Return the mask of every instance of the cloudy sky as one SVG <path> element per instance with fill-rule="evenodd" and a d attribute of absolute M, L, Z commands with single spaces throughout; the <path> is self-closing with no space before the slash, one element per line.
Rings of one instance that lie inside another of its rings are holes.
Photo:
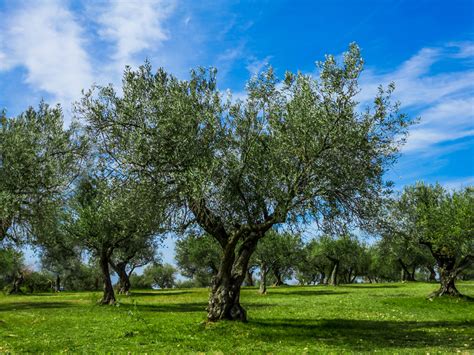
<path fill-rule="evenodd" d="M 293 1 L 194 1 L 190 0 L 94 1 L 34 1 L 0 0 L 0 109 L 5 108 L 9 115 L 16 115 L 30 105 L 37 105 L 42 98 L 51 103 L 62 103 L 67 117 L 71 117 L 71 104 L 80 97 L 82 89 L 88 88 L 94 83 L 120 85 L 121 74 L 125 65 L 137 66 L 147 59 L 156 67 L 161 66 L 182 78 L 186 78 L 190 68 L 198 66 L 216 66 L 219 72 L 219 86 L 222 90 L 229 89 L 237 95 L 242 95 L 246 80 L 268 62 L 282 75 L 286 69 L 314 73 L 314 63 L 328 53 L 340 55 L 353 40 L 361 46 L 366 63 L 366 69 L 361 79 L 360 102 L 368 102 L 379 85 L 394 81 L 397 87 L 396 96 L 401 102 L 403 111 L 422 120 L 413 129 L 400 161 L 388 175 L 398 188 L 418 180 L 437 181 L 451 188 L 474 184 L 474 1 L 348 0 Z"/>

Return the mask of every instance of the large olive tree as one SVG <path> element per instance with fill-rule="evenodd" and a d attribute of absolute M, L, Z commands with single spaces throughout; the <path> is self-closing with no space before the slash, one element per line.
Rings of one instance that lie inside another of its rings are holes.
<path fill-rule="evenodd" d="M 375 213 L 377 203 L 386 187 L 382 176 L 396 157 L 399 146 L 403 142 L 409 121 L 404 115 L 398 114 L 398 106 L 390 103 L 391 86 L 386 92 L 381 87 L 372 108 L 359 108 L 355 97 L 359 91 L 357 84 L 363 65 L 358 46 L 352 44 L 341 65 L 330 55 L 319 66 L 319 76 L 287 73 L 283 81 L 279 82 L 271 68 L 250 80 L 247 86 L 247 98 L 243 101 L 226 100 L 217 88 L 215 71 L 200 70 L 192 72 L 190 81 L 179 80 L 163 70 L 153 73 L 148 63 L 135 71 L 127 69 L 123 79 L 123 91 L 119 96 L 111 86 L 89 92 L 78 106 L 78 113 L 86 118 L 109 151 L 131 174 L 154 185 L 154 191 L 161 193 L 176 212 L 175 222 L 186 225 L 196 224 L 216 239 L 223 251 L 217 275 L 213 278 L 208 307 L 208 320 L 213 321 L 225 319 L 246 321 L 246 313 L 240 302 L 240 288 L 246 274 L 248 262 L 260 239 L 275 225 L 285 223 L 300 224 L 311 220 L 328 227 L 336 220 L 348 220 L 360 225 Z"/>

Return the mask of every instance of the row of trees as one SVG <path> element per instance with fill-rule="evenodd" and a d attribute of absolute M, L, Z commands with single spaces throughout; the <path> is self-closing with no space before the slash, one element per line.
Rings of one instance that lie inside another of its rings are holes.
<path fill-rule="evenodd" d="M 355 228 L 373 233 L 415 237 L 430 248 L 438 264 L 446 293 L 454 293 L 454 275 L 472 260 L 472 190 L 450 194 L 441 189 L 440 194 L 429 195 L 437 188 L 416 186 L 413 200 L 402 198 L 397 203 L 385 204 L 393 186 L 382 177 L 395 160 L 413 121 L 398 112 L 398 105 L 391 102 L 392 85 L 380 89 L 371 106 L 361 110 L 355 98 L 359 90 L 357 82 L 363 66 L 359 48 L 352 44 L 339 65 L 331 55 L 318 65 L 319 77 L 287 72 L 280 82 L 271 68 L 252 78 L 247 85 L 247 99 L 235 101 L 218 91 L 215 69 L 192 71 L 190 80 L 180 80 L 161 69 L 154 73 L 147 62 L 136 71 L 126 68 L 120 94 L 112 86 L 92 88 L 75 107 L 76 116 L 86 125 L 75 124 L 64 130 L 60 108 L 41 104 L 38 111 L 30 109 L 15 119 L 2 114 L 0 134 L 0 243 L 28 241 L 49 255 L 52 265 L 63 257 L 94 258 L 100 266 L 104 285 L 103 304 L 115 302 L 110 266 L 120 276 L 122 292 L 127 292 L 131 270 L 149 260 L 164 233 L 206 235 L 220 248 L 210 267 L 213 274 L 208 309 L 208 320 L 246 320 L 246 312 L 240 304 L 240 287 L 253 268 L 250 260 L 257 259 L 263 275 L 271 271 L 280 282 L 286 271 L 265 255 L 278 248 L 279 239 L 294 238 L 288 235 L 272 236 L 275 228 L 300 228 L 309 223 L 316 225 L 323 235 L 342 235 Z M 210 242 L 195 236 L 201 248 Z M 338 274 L 339 262 L 334 261 L 332 274 Z M 431 233 L 441 219 L 447 224 Z M 449 220 L 459 210 L 464 212 Z M 429 192 L 417 196 L 424 189 Z"/>

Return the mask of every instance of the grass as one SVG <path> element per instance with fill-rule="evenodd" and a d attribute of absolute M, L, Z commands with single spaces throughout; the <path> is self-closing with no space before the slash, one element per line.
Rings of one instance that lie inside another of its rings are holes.
<path fill-rule="evenodd" d="M 97 306 L 98 293 L 70 293 L 15 296 L 0 296 L 0 353 L 42 352 L 46 353 L 59 352 L 174 353 L 178 352 L 271 353 L 360 352 L 371 351 L 395 353 L 474 352 L 474 302 L 460 299 L 437 299 L 430 301 L 425 298 L 438 285 L 423 283 L 356 285 L 332 287 L 325 286 L 269 288 L 267 296 L 260 296 L 254 288 L 243 288 L 241 301 L 248 312 L 249 322 L 245 324 L 232 322 L 205 323 L 207 294 L 207 289 L 188 289 L 136 292 L 130 297 L 120 297 L 118 306 Z M 474 282 L 459 283 L 460 292 L 474 297 Z"/>

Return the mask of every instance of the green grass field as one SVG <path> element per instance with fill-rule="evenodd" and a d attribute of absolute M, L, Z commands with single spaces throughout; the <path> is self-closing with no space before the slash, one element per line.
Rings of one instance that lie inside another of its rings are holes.
<path fill-rule="evenodd" d="M 438 299 L 430 301 L 424 297 L 438 285 L 422 283 L 338 286 L 288 287 L 270 288 L 267 295 L 260 296 L 254 288 L 243 289 L 241 301 L 248 311 L 249 323 L 224 322 L 205 324 L 207 289 L 183 289 L 159 291 L 137 291 L 131 297 L 122 296 L 117 306 L 97 306 L 98 293 L 70 293 L 17 296 L 0 296 L 0 352 L 22 353 L 27 352 L 117 352 L 154 353 L 158 352 L 261 353 L 296 353 L 369 351 L 417 353 L 452 352 L 474 353 L 474 302 L 458 299 Z M 474 283 L 459 283 L 459 291 L 474 297 Z"/>

